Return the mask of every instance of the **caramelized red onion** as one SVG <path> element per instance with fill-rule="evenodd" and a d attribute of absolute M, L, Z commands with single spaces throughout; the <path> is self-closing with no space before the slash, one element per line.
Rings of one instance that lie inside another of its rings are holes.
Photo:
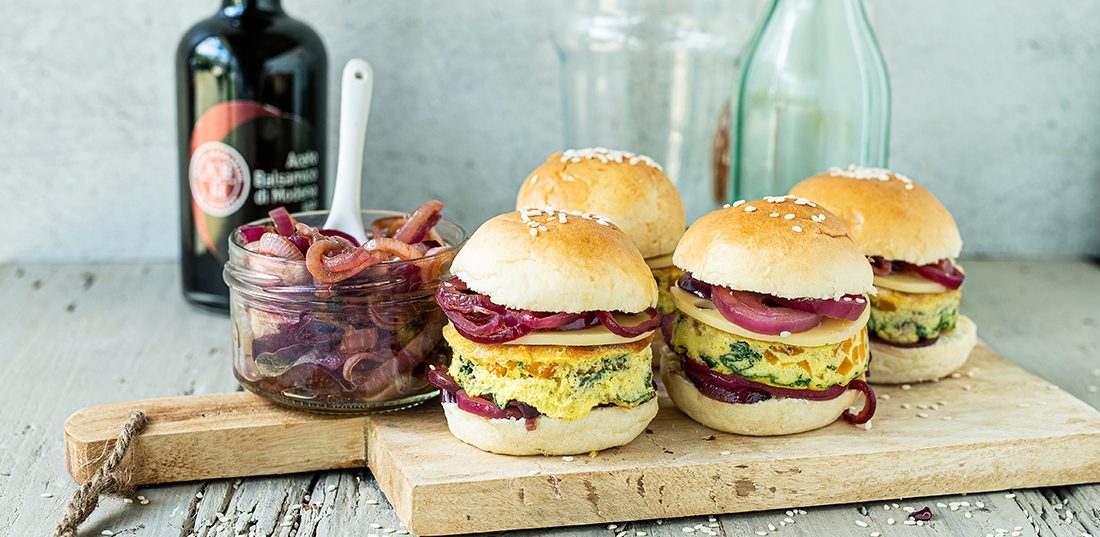
<path fill-rule="evenodd" d="M 602 323 L 610 332 L 623 337 L 635 337 L 655 329 L 661 322 L 661 313 L 655 308 L 648 308 L 645 312 L 649 317 L 641 323 L 631 326 L 624 326 L 617 321 L 611 312 L 559 313 L 512 309 L 493 303 L 489 297 L 472 292 L 462 280 L 455 276 L 445 281 L 436 289 L 436 301 L 461 335 L 474 342 L 485 344 L 507 343 L 535 331 L 566 331 L 583 329 L 594 326 L 596 322 Z"/>
<path fill-rule="evenodd" d="M 296 261 L 304 261 L 305 257 L 296 245 L 296 244 L 286 237 L 273 232 L 269 232 L 263 234 L 257 242 L 248 248 L 251 251 L 265 255 Z"/>
<path fill-rule="evenodd" d="M 779 305 L 767 295 L 745 291 L 734 291 L 722 286 L 712 286 L 712 299 L 717 310 L 730 322 L 756 333 L 772 335 L 780 335 L 785 332 L 792 333 L 806 332 L 819 324 L 824 316 L 817 314 Z"/>
<path fill-rule="evenodd" d="M 428 375 L 429 381 L 441 390 L 441 402 L 456 402 L 459 409 L 483 417 L 491 419 L 527 419 L 527 430 L 534 430 L 534 424 L 532 420 L 540 415 L 539 411 L 528 404 L 515 400 L 510 400 L 504 409 L 499 408 L 496 404 L 484 398 L 470 395 L 447 373 L 447 369 L 442 367 L 431 370 Z"/>
<path fill-rule="evenodd" d="M 681 355 L 681 365 L 683 370 L 687 375 L 728 390 L 748 389 L 763 392 L 769 395 L 796 398 L 818 401 L 835 399 L 847 390 L 847 386 L 836 385 L 824 390 L 801 389 L 778 387 L 752 381 L 736 375 L 729 375 L 717 372 L 704 365 Z"/>
<path fill-rule="evenodd" d="M 780 297 L 769 297 L 774 301 L 782 305 L 804 311 L 821 315 L 827 317 L 851 321 L 858 320 L 868 305 L 866 298 L 862 295 L 845 295 L 841 300 L 803 298 L 799 299 L 791 299 Z"/>
<path fill-rule="evenodd" d="M 911 271 L 923 278 L 940 284 L 952 290 L 958 290 L 966 276 L 947 258 L 941 259 L 935 263 L 923 265 L 916 265 L 902 261 L 894 261 L 886 260 L 879 256 L 869 258 L 874 274 L 881 276 L 897 273 L 903 271 Z"/>
<path fill-rule="evenodd" d="M 423 204 L 407 217 L 404 223 L 393 235 L 393 239 L 410 244 L 418 242 L 425 238 L 429 229 L 435 225 L 440 219 L 440 212 L 444 205 L 437 200 L 430 200 Z"/>
<path fill-rule="evenodd" d="M 288 237 L 294 234 L 295 226 L 295 222 L 285 207 L 281 206 L 271 210 L 268 213 L 272 220 L 277 233 L 285 237 Z"/>
<path fill-rule="evenodd" d="M 867 423 L 873 417 L 877 404 L 875 395 L 871 387 L 862 379 L 857 378 L 851 381 L 848 386 L 851 389 L 855 389 L 862 392 L 865 399 L 864 406 L 858 414 L 853 415 L 850 410 L 845 410 L 843 415 L 844 419 L 850 423 L 857 425 Z"/>
<path fill-rule="evenodd" d="M 246 244 L 259 240 L 263 234 L 267 231 L 267 227 L 262 225 L 244 225 L 237 229 L 241 234 L 241 243 Z"/>

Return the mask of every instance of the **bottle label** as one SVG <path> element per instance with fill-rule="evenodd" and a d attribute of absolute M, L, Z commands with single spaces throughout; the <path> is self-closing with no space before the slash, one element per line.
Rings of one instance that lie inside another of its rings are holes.
<path fill-rule="evenodd" d="M 250 192 L 249 167 L 242 155 L 233 147 L 218 141 L 210 141 L 202 144 L 192 153 L 189 169 L 190 188 L 194 201 L 202 211 L 211 216 L 220 217 L 228 216 L 238 211 L 246 202 Z"/>
<path fill-rule="evenodd" d="M 195 244 L 195 255 L 208 253 L 220 261 L 227 259 L 229 235 L 237 226 L 265 217 L 270 209 L 281 206 L 292 212 L 318 210 L 321 199 L 321 155 L 316 146 L 312 126 L 302 118 L 265 103 L 245 100 L 231 100 L 218 103 L 205 110 L 193 127 L 188 171 L 195 235 L 201 242 Z"/>

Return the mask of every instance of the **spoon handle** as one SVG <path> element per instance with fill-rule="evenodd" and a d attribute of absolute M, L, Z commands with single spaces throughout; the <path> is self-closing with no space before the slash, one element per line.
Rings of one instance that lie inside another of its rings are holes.
<path fill-rule="evenodd" d="M 342 231 L 352 236 L 362 244 L 367 240 L 360 214 L 361 179 L 364 144 L 374 77 L 371 65 L 363 59 L 351 59 L 345 66 L 342 77 L 339 150 L 336 181 L 330 214 L 323 227 Z"/>

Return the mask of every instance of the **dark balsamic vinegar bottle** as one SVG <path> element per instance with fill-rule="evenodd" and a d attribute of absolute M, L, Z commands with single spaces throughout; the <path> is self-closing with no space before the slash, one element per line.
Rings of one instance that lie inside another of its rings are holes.
<path fill-rule="evenodd" d="M 267 216 L 268 211 L 282 205 L 292 212 L 320 209 L 324 199 L 327 59 L 320 37 L 308 26 L 287 16 L 278 0 L 223 0 L 220 12 L 194 26 L 183 36 L 177 52 L 177 74 L 183 293 L 190 303 L 209 309 L 228 311 L 228 289 L 222 277 L 230 233 L 241 225 Z"/>

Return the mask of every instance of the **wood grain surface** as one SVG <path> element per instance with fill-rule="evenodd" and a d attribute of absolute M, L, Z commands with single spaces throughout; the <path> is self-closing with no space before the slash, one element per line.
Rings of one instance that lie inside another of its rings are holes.
<path fill-rule="evenodd" d="M 229 319 L 190 308 L 181 299 L 177 264 L 130 264 L 0 265 L 0 372 L 6 384 L 0 397 L 0 536 L 51 535 L 67 499 L 78 486 L 66 471 L 62 424 L 74 411 L 91 405 L 175 396 L 231 392 L 238 388 L 230 369 Z M 517 530 L 493 535 L 583 537 L 680 536 L 713 533 L 720 535 L 819 537 L 834 536 L 928 537 L 1012 534 L 1064 537 L 1100 536 L 1100 476 L 1093 476 L 1091 484 L 924 497 L 810 507 L 787 516 L 786 509 L 709 516 L 624 520 L 585 526 Z M 79 533 L 84 537 L 107 531 L 126 536 L 157 537 L 219 536 L 392 537 L 404 528 L 372 473 L 363 468 L 234 479 L 216 479 L 141 487 L 130 502 L 106 497 Z M 1100 403 L 1100 337 L 1100 269 L 1081 261 L 969 261 L 961 309 L 979 324 L 979 334 L 999 355 L 1055 384 L 1096 408 Z M 931 508 L 933 519 L 920 528 L 904 525 L 905 508 Z M 878 419 L 870 433 L 885 425 Z"/>

